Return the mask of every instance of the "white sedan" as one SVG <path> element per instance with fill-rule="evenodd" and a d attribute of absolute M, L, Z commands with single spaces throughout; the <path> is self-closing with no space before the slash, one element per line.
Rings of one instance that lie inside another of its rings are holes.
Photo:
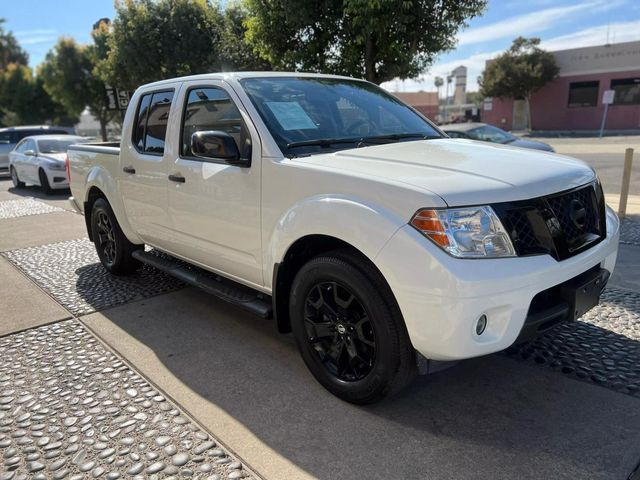
<path fill-rule="evenodd" d="M 66 135 L 40 135 L 27 137 L 21 140 L 9 154 L 9 168 L 14 187 L 22 187 L 27 183 L 40 186 L 45 193 L 49 193 L 55 189 L 65 189 L 69 188 L 65 167 L 66 150 L 69 145 L 87 142 L 85 137 Z"/>

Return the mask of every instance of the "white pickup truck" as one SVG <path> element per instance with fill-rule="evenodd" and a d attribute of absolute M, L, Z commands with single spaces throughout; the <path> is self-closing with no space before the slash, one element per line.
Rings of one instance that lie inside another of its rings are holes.
<path fill-rule="evenodd" d="M 577 317 L 596 305 L 616 261 L 620 222 L 606 203 L 594 170 L 577 160 L 544 152 L 449 138 L 420 114 L 371 83 L 343 77 L 292 73 L 223 73 L 179 78 L 141 86 L 134 94 L 124 121 L 121 144 L 76 145 L 68 149 L 68 165 L 73 205 L 85 215 L 88 232 L 107 271 L 126 275 L 145 262 L 266 318 L 274 317 L 280 333 L 292 331 L 305 363 L 318 381 L 335 395 L 354 403 L 372 403 L 405 385 L 417 372 L 427 373 L 451 361 L 490 354 Z"/>

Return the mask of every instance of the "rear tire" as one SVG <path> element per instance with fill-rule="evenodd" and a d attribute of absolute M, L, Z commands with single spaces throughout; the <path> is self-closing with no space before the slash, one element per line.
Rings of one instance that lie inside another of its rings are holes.
<path fill-rule="evenodd" d="M 103 266 L 111 273 L 115 275 L 125 275 L 133 273 L 140 267 L 140 263 L 132 257 L 132 253 L 137 250 L 143 248 L 143 245 L 134 244 L 128 240 L 122 231 L 108 202 L 104 198 L 100 198 L 95 201 L 91 210 L 91 222 L 92 236 L 96 249 L 98 255 Z"/>
<path fill-rule="evenodd" d="M 46 174 L 43 169 L 39 169 L 39 179 L 42 191 L 47 195 L 52 193 L 53 191 L 50 186 L 47 175 Z"/>
<path fill-rule="evenodd" d="M 346 251 L 337 250 L 314 258 L 302 267 L 294 279 L 290 299 L 290 315 L 293 333 L 300 352 L 307 366 L 316 379 L 330 392 L 342 399 L 355 404 L 367 404 L 376 402 L 398 391 L 416 375 L 415 354 L 408 337 L 402 316 L 390 290 L 383 277 L 366 259 L 358 257 Z"/>
<path fill-rule="evenodd" d="M 25 183 L 19 180 L 19 178 L 17 172 L 13 166 L 10 167 L 10 172 L 12 181 L 14 188 L 23 188 L 25 185 Z"/>

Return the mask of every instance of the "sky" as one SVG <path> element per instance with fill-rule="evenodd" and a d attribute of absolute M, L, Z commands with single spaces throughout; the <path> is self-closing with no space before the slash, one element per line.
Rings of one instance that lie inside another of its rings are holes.
<path fill-rule="evenodd" d="M 535 36 L 542 38 L 542 46 L 548 50 L 555 50 L 640 40 L 640 0 L 587 0 L 582 2 L 562 0 L 489 0 L 488 7 L 483 16 L 471 20 L 468 27 L 458 33 L 458 45 L 456 49 L 438 56 L 429 71 L 416 80 L 394 81 L 383 84 L 386 89 L 405 91 L 434 90 L 434 76 L 445 76 L 460 64 L 468 68 L 468 92 L 477 90 L 477 77 L 482 71 L 486 60 L 495 56 L 508 48 L 512 40 L 519 35 L 530 37 Z M 90 30 L 95 21 L 104 17 L 113 18 L 115 13 L 113 0 L 0 0 L 0 18 L 6 18 L 5 28 L 12 31 L 30 57 L 30 65 L 35 66 L 41 62 L 48 51 L 61 36 L 70 36 L 82 43 L 90 42 Z"/>

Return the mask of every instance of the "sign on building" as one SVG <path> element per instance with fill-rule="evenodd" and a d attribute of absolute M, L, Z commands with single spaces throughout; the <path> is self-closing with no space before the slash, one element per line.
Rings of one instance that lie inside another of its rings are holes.
<path fill-rule="evenodd" d="M 483 110 L 486 111 L 492 111 L 493 105 L 493 99 L 492 97 L 488 97 L 484 99 L 483 106 Z"/>

